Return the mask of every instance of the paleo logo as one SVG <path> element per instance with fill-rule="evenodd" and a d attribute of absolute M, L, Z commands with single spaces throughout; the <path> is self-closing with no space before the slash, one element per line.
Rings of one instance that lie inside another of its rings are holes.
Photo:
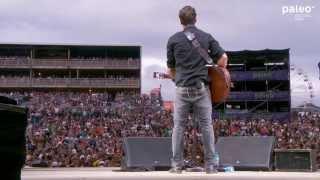
<path fill-rule="evenodd" d="M 293 15 L 295 20 L 304 20 L 305 18 L 312 17 L 311 14 L 315 6 L 308 6 L 296 5 L 293 5 L 289 6 L 282 6 L 282 15 Z"/>

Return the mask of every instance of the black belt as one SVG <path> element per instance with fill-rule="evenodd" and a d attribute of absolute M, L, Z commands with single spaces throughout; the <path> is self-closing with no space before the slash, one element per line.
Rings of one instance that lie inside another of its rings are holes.
<path fill-rule="evenodd" d="M 178 88 L 191 89 L 201 89 L 206 86 L 207 86 L 207 84 L 203 82 L 200 82 L 195 85 L 191 86 L 179 86 L 177 85 Z"/>

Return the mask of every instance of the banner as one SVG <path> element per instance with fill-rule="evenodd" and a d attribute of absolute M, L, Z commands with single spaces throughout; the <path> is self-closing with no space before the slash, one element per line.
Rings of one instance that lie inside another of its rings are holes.
<path fill-rule="evenodd" d="M 245 81 L 264 80 L 289 80 L 289 71 L 287 70 L 279 70 L 275 71 L 249 71 L 245 72 L 241 71 L 232 71 L 230 72 L 232 81 Z"/>
<path fill-rule="evenodd" d="M 282 101 L 286 101 L 290 100 L 290 92 L 288 91 L 279 91 L 261 92 L 250 92 L 246 91 L 244 92 L 240 92 L 234 91 L 236 92 L 230 92 L 230 93 L 227 100 L 232 101 L 236 101 L 255 100 L 265 100 Z"/>

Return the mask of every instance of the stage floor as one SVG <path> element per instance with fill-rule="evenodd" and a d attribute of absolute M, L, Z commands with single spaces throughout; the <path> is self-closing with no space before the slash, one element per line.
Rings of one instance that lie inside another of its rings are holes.
<path fill-rule="evenodd" d="M 119 170 L 119 168 L 25 168 L 22 172 L 22 180 L 126 180 L 130 179 L 139 180 L 202 180 L 232 180 L 270 180 L 268 179 L 277 180 L 320 180 L 320 172 L 264 172 L 242 171 L 230 172 L 226 173 L 210 174 L 208 175 L 204 173 L 196 172 L 184 172 L 181 174 L 172 174 L 165 171 L 143 172 L 116 172 L 112 170 Z"/>

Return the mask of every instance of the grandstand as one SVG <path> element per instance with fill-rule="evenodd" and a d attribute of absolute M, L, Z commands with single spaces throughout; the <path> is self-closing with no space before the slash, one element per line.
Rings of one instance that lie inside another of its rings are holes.
<path fill-rule="evenodd" d="M 291 102 L 290 89 L 290 76 L 289 49 L 275 50 L 266 49 L 266 50 L 253 51 L 249 50 L 239 51 L 231 51 L 227 52 L 229 59 L 229 68 L 234 86 L 231 90 L 230 95 L 225 103 L 213 105 L 216 110 L 215 117 L 220 117 L 246 118 L 250 119 L 254 118 L 275 119 L 283 120 L 284 119 L 289 119 L 290 115 L 290 106 Z"/>
<path fill-rule="evenodd" d="M 10 90 L 10 91 L 23 89 L 44 90 L 64 90 L 62 89 L 75 90 L 106 91 L 133 90 L 139 92 L 141 91 L 141 50 L 140 46 L 119 46 L 75 45 L 65 45 L 23 44 L 0 44 L 0 87 L 2 91 Z"/>
<path fill-rule="evenodd" d="M 153 89 L 149 95 L 140 93 L 141 87 L 141 58 L 139 46 L 91 46 L 69 45 L 40 45 L 0 44 L 0 91 L 28 107 L 29 111 L 28 121 L 29 125 L 26 132 L 27 143 L 26 152 L 26 167 L 120 167 L 123 152 L 122 145 L 122 138 L 131 136 L 152 137 L 170 137 L 172 133 L 173 122 L 172 109 L 172 102 L 162 101 L 160 88 Z M 297 114 L 297 118 L 289 122 L 283 121 L 272 121 L 282 118 L 288 118 L 290 110 L 289 55 L 289 50 L 264 50 L 262 51 L 249 51 L 229 52 L 231 74 L 235 86 L 232 90 L 230 97 L 226 103 L 215 105 L 221 116 L 236 117 L 244 116 L 252 121 L 244 121 L 240 118 L 222 118 L 214 123 L 214 128 L 216 139 L 223 136 L 276 136 L 275 148 L 286 149 L 317 149 L 317 163 L 320 165 L 319 131 L 320 113 L 311 113 Z M 185 144 L 185 160 L 191 160 L 194 149 L 192 120 L 186 123 Z M 203 165 L 203 146 L 198 146 L 195 153 L 197 158 L 195 164 Z M 261 118 L 272 119 L 265 121 Z"/>

